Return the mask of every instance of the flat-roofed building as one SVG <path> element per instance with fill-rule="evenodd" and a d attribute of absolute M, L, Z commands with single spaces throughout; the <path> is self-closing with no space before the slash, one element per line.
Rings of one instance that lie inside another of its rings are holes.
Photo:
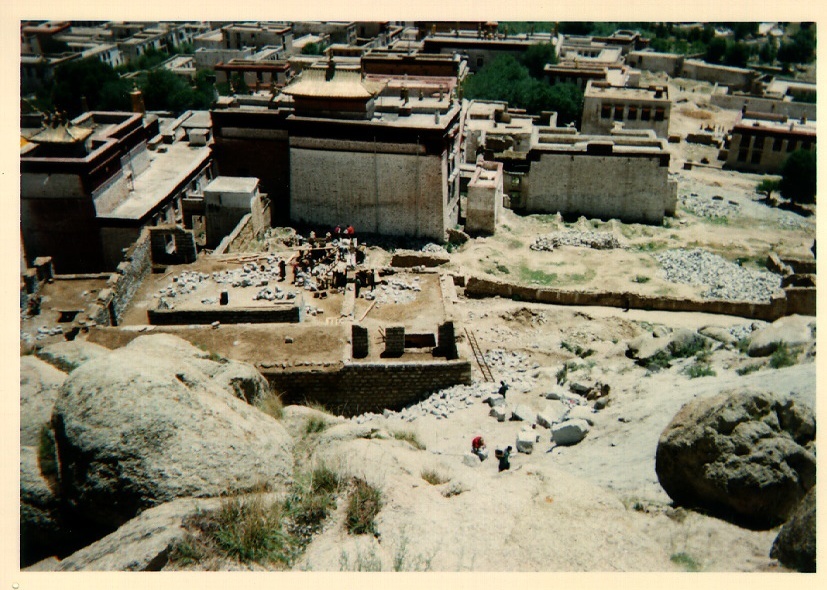
<path fill-rule="evenodd" d="M 337 44 L 356 45 L 358 37 L 358 26 L 356 22 L 348 21 L 302 21 L 293 23 L 293 30 L 296 36 L 311 34 L 316 35 L 325 35 L 329 38 L 331 43 Z"/>
<path fill-rule="evenodd" d="M 475 73 L 501 55 L 510 55 L 516 58 L 532 46 L 541 43 L 552 43 L 551 34 L 537 33 L 529 35 L 525 34 L 509 36 L 499 35 L 489 38 L 480 37 L 475 33 L 461 33 L 454 35 L 437 33 L 424 38 L 422 44 L 422 50 L 426 53 L 458 54 L 466 58 L 470 72 Z"/>
<path fill-rule="evenodd" d="M 261 189 L 270 195 L 274 221 L 332 227 L 344 223 L 354 225 L 358 232 L 416 237 L 445 241 L 447 229 L 457 224 L 459 211 L 460 105 L 450 97 L 409 98 L 380 96 L 383 85 L 363 78 L 358 68 L 349 69 L 328 63 L 324 67 L 307 69 L 283 91 L 290 100 L 274 102 L 266 108 L 245 107 L 217 109 L 212 112 L 216 143 L 215 154 L 220 174 L 261 178 Z"/>
<path fill-rule="evenodd" d="M 677 199 L 677 182 L 669 177 L 670 156 L 665 139 L 657 138 L 651 130 L 614 132 L 610 135 L 594 135 L 580 134 L 573 129 L 539 128 L 536 142 L 524 159 L 529 164 L 523 201 L 516 204 L 512 198 L 512 208 L 529 213 L 560 213 L 566 216 L 583 216 L 634 222 L 661 224 L 665 215 L 674 215 Z"/>
<path fill-rule="evenodd" d="M 96 111 L 82 115 L 71 122 L 53 121 L 42 128 L 27 130 L 28 143 L 21 147 L 21 231 L 27 257 L 51 256 L 59 273 L 101 272 L 114 269 L 122 259 L 123 251 L 137 239 L 143 227 L 173 223 L 184 223 L 181 201 L 189 191 L 200 190 L 200 185 L 212 176 L 210 147 L 203 145 L 191 145 L 181 125 L 190 113 L 162 126 L 157 117 L 133 113 Z"/>
<path fill-rule="evenodd" d="M 664 84 L 646 88 L 612 86 L 605 83 L 590 81 L 587 85 L 584 95 L 584 107 L 582 119 L 582 133 L 587 134 L 609 134 L 616 125 L 621 124 L 624 129 L 633 130 L 652 129 L 658 137 L 666 138 L 668 135 L 671 106 L 668 89 Z"/>
<path fill-rule="evenodd" d="M 729 145 L 726 166 L 733 169 L 753 172 L 778 173 L 785 160 L 796 150 L 816 150 L 816 122 L 804 120 L 790 120 L 785 116 L 747 112 L 733 128 Z"/>

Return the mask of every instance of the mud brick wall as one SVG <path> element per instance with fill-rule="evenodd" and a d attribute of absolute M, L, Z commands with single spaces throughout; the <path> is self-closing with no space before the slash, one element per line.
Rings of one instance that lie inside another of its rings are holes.
<path fill-rule="evenodd" d="M 337 371 L 307 370 L 263 371 L 264 375 L 279 394 L 285 404 L 318 402 L 333 412 L 347 417 L 367 412 L 381 412 L 385 409 L 398 410 L 422 400 L 434 392 L 461 383 L 471 383 L 471 363 L 466 360 L 449 361 L 370 363 L 348 363 Z"/>
<path fill-rule="evenodd" d="M 365 358 L 369 353 L 369 334 L 367 328 L 354 324 L 352 327 L 352 354 L 353 358 Z"/>
<path fill-rule="evenodd" d="M 149 323 L 153 325 L 176 325 L 199 324 L 210 324 L 216 321 L 225 324 L 250 323 L 300 323 L 301 308 L 297 306 L 290 307 L 254 309 L 248 308 L 222 308 L 198 310 L 194 309 L 148 310 L 147 314 Z"/>
<path fill-rule="evenodd" d="M 785 291 L 787 301 L 786 312 L 789 315 L 795 314 L 812 316 L 816 316 L 816 306 L 817 296 L 815 287 L 787 287 Z"/>
<path fill-rule="evenodd" d="M 405 329 L 401 326 L 390 326 L 385 329 L 385 348 L 384 355 L 390 357 L 398 357 L 404 354 L 405 342 Z"/>
<path fill-rule="evenodd" d="M 663 311 L 692 311 L 721 314 L 772 321 L 792 312 L 788 309 L 786 296 L 777 296 L 767 303 L 760 303 L 717 300 L 700 300 L 643 295 L 625 292 L 583 292 L 544 288 L 536 288 L 476 277 L 469 277 L 466 284 L 465 293 L 471 297 L 492 297 L 497 296 L 511 298 L 515 300 L 563 305 L 604 306 Z"/>

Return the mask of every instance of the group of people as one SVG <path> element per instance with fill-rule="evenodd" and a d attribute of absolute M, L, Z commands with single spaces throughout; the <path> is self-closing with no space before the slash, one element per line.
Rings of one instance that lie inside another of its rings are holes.
<path fill-rule="evenodd" d="M 498 460 L 498 470 L 501 472 L 510 468 L 510 455 L 512 450 L 512 446 L 508 446 L 504 449 L 499 448 L 495 449 L 495 456 Z M 486 460 L 488 456 L 488 452 L 486 444 L 482 436 L 476 436 L 472 441 L 472 453 L 478 457 L 482 461 Z"/>

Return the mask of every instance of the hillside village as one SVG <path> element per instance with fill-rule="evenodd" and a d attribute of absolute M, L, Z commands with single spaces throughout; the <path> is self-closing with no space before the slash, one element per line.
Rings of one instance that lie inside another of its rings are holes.
<path fill-rule="evenodd" d="M 20 574 L 48 571 L 256 571 L 815 572 L 816 344 L 815 63 L 796 54 L 816 32 L 813 23 L 670 24 L 649 34 L 626 26 L 587 33 L 588 23 L 425 22 L 154 22 L 24 21 L 21 25 L 20 203 Z M 528 92 L 490 97 L 497 71 Z M 686 40 L 707 44 L 705 51 L 670 51 Z M 712 63 L 715 43 L 727 51 Z"/>

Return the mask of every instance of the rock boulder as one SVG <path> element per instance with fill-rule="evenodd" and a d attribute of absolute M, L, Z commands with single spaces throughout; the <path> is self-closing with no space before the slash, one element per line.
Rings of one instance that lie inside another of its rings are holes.
<path fill-rule="evenodd" d="M 48 363 L 34 356 L 25 356 L 20 358 L 20 445 L 37 447 L 39 442 L 40 432 L 44 425 L 48 425 L 59 389 L 66 378 L 66 374 L 58 370 Z"/>
<path fill-rule="evenodd" d="M 291 439 L 280 423 L 235 397 L 234 393 L 217 385 L 211 377 L 218 372 L 218 363 L 201 357 L 191 345 L 172 335 L 144 336 L 100 359 L 92 359 L 76 369 L 64 384 L 56 402 L 52 422 L 58 451 L 61 494 L 79 515 L 103 533 L 113 530 L 144 509 L 182 496 L 215 496 L 232 491 L 244 491 L 285 481 L 292 471 Z"/>
<path fill-rule="evenodd" d="M 805 494 L 815 484 L 816 462 L 812 447 L 815 436 L 815 417 L 810 407 L 795 402 L 792 396 L 766 392 L 738 391 L 691 402 L 682 408 L 662 433 L 656 450 L 656 470 L 661 486 L 677 504 L 703 508 L 735 522 L 755 528 L 768 528 L 784 522 Z"/>
<path fill-rule="evenodd" d="M 796 315 L 781 318 L 770 325 L 760 329 L 752 334 L 748 350 L 749 356 L 754 357 L 770 356 L 776 349 L 780 341 L 790 345 L 805 344 L 813 340 L 811 325 L 815 322 L 814 318 Z"/>
<path fill-rule="evenodd" d="M 796 509 L 789 521 L 784 524 L 773 544 L 770 556 L 777 559 L 785 566 L 803 572 L 812 573 L 816 572 L 816 487 L 813 486 Z"/>
<path fill-rule="evenodd" d="M 552 426 L 551 430 L 552 434 L 552 440 L 556 445 L 563 446 L 577 444 L 583 440 L 590 429 L 589 423 L 581 419 L 576 420 L 567 420 L 559 424 Z"/>

